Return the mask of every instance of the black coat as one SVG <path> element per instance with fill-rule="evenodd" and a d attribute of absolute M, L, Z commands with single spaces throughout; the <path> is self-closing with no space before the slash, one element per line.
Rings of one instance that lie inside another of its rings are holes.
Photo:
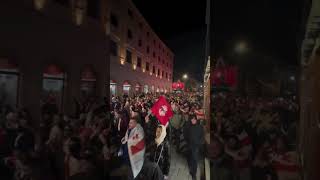
<path fill-rule="evenodd" d="M 189 146 L 190 147 L 195 148 L 199 148 L 204 142 L 204 130 L 202 125 L 198 124 L 192 125 L 191 122 L 188 128 L 187 126 L 186 135 L 186 139 Z"/>
<path fill-rule="evenodd" d="M 158 163 L 158 167 L 159 166 L 161 170 L 164 175 L 168 176 L 170 168 L 170 150 L 168 141 L 163 141 L 158 147 L 156 143 L 152 143 L 152 145 L 150 148 L 150 160 L 155 163 L 159 162 Z M 162 153 L 161 151 L 162 149 Z"/>
<path fill-rule="evenodd" d="M 156 163 L 151 162 L 146 158 L 142 168 L 140 172 L 134 180 L 164 180 L 164 177 L 159 167 Z M 130 173 L 128 178 L 129 180 L 133 180 L 132 171 L 129 171 L 132 173 Z"/>

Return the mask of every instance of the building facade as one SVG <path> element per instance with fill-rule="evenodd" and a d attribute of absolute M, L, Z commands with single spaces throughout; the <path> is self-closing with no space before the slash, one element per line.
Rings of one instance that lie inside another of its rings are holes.
<path fill-rule="evenodd" d="M 110 94 L 116 96 L 126 94 L 131 95 L 133 94 L 153 92 L 168 92 L 172 90 L 173 63 L 174 55 L 172 52 L 156 34 L 149 25 L 132 2 L 131 0 L 108 0 L 107 11 L 107 30 L 109 35 L 110 45 Z"/>
<path fill-rule="evenodd" d="M 103 20 L 105 20 L 104 11 L 99 11 L 99 8 L 104 6 L 105 1 L 89 0 L 88 1 L 82 0 L 22 0 L 5 0 L 1 2 L 0 11 L 0 19 L 1 23 L 0 34 L 0 105 L 8 105 L 14 108 L 26 107 L 30 112 L 35 122 L 40 120 L 42 106 L 49 102 L 57 106 L 58 112 L 69 114 L 73 112 L 74 104 L 75 99 L 82 99 L 93 96 L 103 97 L 108 96 L 109 90 L 108 84 L 109 82 L 109 53 L 108 38 Z"/>

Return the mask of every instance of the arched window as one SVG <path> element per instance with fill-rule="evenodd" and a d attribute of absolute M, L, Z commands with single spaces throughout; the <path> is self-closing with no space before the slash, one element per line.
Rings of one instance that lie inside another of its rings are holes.
<path fill-rule="evenodd" d="M 110 92 L 111 96 L 116 96 L 116 95 L 117 91 L 116 93 L 117 86 L 116 82 L 114 80 L 110 80 Z"/>
<path fill-rule="evenodd" d="M 125 81 L 123 84 L 123 94 L 128 95 L 130 95 L 131 85 L 128 81 Z"/>
<path fill-rule="evenodd" d="M 19 72 L 17 65 L 12 63 L 8 61 L 10 60 L 4 58 L 0 58 L 0 105 L 8 105 L 12 107 L 13 108 L 17 106 L 18 96 Z"/>
<path fill-rule="evenodd" d="M 141 85 L 138 83 L 136 83 L 135 87 L 135 91 L 136 93 L 140 93 L 141 91 Z"/>
<path fill-rule="evenodd" d="M 51 113 L 56 113 L 61 112 L 62 108 L 63 99 L 64 81 L 66 77 L 65 73 L 63 72 L 61 68 L 54 64 L 49 64 L 45 69 L 43 73 L 43 84 L 42 101 L 43 109 L 41 110 Z"/>

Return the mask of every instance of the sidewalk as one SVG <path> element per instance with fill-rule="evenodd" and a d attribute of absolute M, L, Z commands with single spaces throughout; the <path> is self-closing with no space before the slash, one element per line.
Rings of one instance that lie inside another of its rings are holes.
<path fill-rule="evenodd" d="M 171 162 L 169 176 L 169 180 L 192 180 L 192 178 L 190 174 L 189 175 L 189 170 L 187 162 L 185 158 L 175 152 L 174 148 L 171 148 Z M 200 168 L 203 168 L 199 166 L 201 165 L 198 166 L 197 176 L 197 180 L 200 180 Z M 200 161 L 199 164 L 201 164 Z"/>

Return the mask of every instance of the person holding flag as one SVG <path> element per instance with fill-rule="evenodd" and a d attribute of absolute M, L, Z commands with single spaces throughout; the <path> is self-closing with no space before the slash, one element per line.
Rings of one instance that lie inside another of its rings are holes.
<path fill-rule="evenodd" d="M 165 139 L 167 134 L 166 131 L 166 127 L 163 125 L 159 125 L 156 130 L 156 137 L 154 141 L 151 146 L 151 151 L 150 160 L 155 163 L 158 164 L 161 170 L 164 175 L 164 180 L 167 180 L 168 178 L 170 167 L 170 151 L 169 142 L 166 140 Z"/>
<path fill-rule="evenodd" d="M 131 171 L 128 174 L 128 179 L 131 180 L 163 180 L 163 175 L 158 165 L 149 161 L 145 156 L 145 138 L 143 129 L 141 125 L 137 123 L 137 119 L 131 118 L 129 122 L 129 126 L 125 136 L 121 141 L 125 148 L 123 148 L 124 157 L 128 157 L 129 161 L 130 161 L 129 166 L 131 167 Z"/>

